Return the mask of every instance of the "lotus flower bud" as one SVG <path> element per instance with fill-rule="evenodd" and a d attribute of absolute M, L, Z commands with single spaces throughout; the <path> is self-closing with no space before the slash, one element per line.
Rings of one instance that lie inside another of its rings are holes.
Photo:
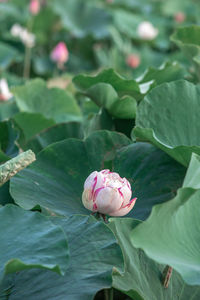
<path fill-rule="evenodd" d="M 153 26 L 154 25 L 149 22 L 145 21 L 140 23 L 137 29 L 137 32 L 140 38 L 144 40 L 152 40 L 156 37 L 158 33 L 158 29 Z"/>
<path fill-rule="evenodd" d="M 63 68 L 65 62 L 67 62 L 69 55 L 69 54 L 68 50 L 64 42 L 59 42 L 56 46 L 51 53 L 51 59 L 56 62 L 59 68 Z"/>
<path fill-rule="evenodd" d="M 29 6 L 29 10 L 32 15 L 37 15 L 39 13 L 40 9 L 40 1 L 38 0 L 31 0 Z"/>
<path fill-rule="evenodd" d="M 184 13 L 180 11 L 181 12 L 177 12 L 174 16 L 174 20 L 178 23 L 179 23 L 179 24 L 184 22 L 186 18 L 186 17 Z"/>
<path fill-rule="evenodd" d="M 1 79 L 0 82 L 0 101 L 5 101 L 9 100 L 13 96 L 8 87 L 8 83 L 7 83 L 6 79 Z"/>
<path fill-rule="evenodd" d="M 82 201 L 84 206 L 88 209 L 94 212 L 98 212 L 103 214 L 107 214 L 111 216 L 123 216 L 129 213 L 135 204 L 136 198 L 130 200 L 132 194 L 131 187 L 129 181 L 125 178 L 121 178 L 118 173 L 112 172 L 108 170 L 103 170 L 99 172 L 96 171 L 92 172 L 86 180 L 84 184 L 84 190 L 82 196 Z"/>
<path fill-rule="evenodd" d="M 135 54 L 131 54 L 127 56 L 126 61 L 126 62 L 128 66 L 134 69 L 138 67 L 140 64 L 140 59 L 139 55 Z"/>

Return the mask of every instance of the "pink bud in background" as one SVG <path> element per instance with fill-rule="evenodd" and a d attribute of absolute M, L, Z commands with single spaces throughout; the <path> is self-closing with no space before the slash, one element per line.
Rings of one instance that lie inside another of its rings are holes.
<path fill-rule="evenodd" d="M 56 62 L 59 68 L 63 68 L 65 62 L 67 62 L 69 55 L 68 49 L 67 48 L 64 42 L 59 42 L 52 51 L 51 54 L 51 59 L 55 62 Z"/>
<path fill-rule="evenodd" d="M 39 13 L 40 9 L 40 1 L 38 0 L 31 0 L 29 6 L 29 10 L 32 15 L 37 15 Z"/>
<path fill-rule="evenodd" d="M 138 67 L 139 66 L 141 61 L 140 62 L 140 58 L 139 55 L 135 54 L 131 54 L 127 56 L 126 61 L 127 65 L 132 68 L 134 69 Z"/>
<path fill-rule="evenodd" d="M 0 82 L 0 101 L 5 101 L 9 100 L 13 96 L 9 89 L 8 84 L 6 79 L 1 79 Z"/>
<path fill-rule="evenodd" d="M 139 24 L 137 29 L 137 33 L 140 38 L 144 40 L 153 40 L 158 34 L 158 29 L 154 27 L 152 23 L 145 21 Z"/>
<path fill-rule="evenodd" d="M 99 172 L 96 171 L 92 172 L 86 180 L 84 184 L 84 190 L 82 196 L 82 201 L 84 206 L 88 209 L 94 212 L 98 212 L 103 214 L 107 214 L 111 216 L 123 216 L 129 213 L 135 204 L 136 198 L 131 200 L 132 193 L 131 188 L 129 181 L 125 178 L 121 178 L 118 173 L 112 172 L 108 170 L 103 170 Z"/>
<path fill-rule="evenodd" d="M 183 23 L 185 21 L 186 17 L 184 13 L 180 11 L 181 12 L 177 12 L 174 16 L 174 20 L 178 23 Z"/>

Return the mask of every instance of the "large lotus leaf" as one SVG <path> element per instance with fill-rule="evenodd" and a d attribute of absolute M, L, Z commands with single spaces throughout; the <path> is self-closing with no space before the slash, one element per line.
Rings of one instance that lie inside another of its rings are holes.
<path fill-rule="evenodd" d="M 154 87 L 163 83 L 168 82 L 174 81 L 179 79 L 183 79 L 186 74 L 186 71 L 179 63 L 175 62 L 167 62 L 167 63 L 158 68 L 150 67 L 149 67 L 143 75 L 143 76 L 138 79 L 138 80 L 140 84 L 140 89 L 144 89 L 144 93 L 146 93 L 150 89 Z"/>
<path fill-rule="evenodd" d="M 56 1 L 51 1 L 51 5 L 54 10 L 61 18 L 63 24 L 75 37 L 82 38 L 90 34 L 94 35 L 95 38 L 103 38 L 109 35 L 108 27 L 110 23 L 110 17 L 108 13 L 103 9 L 99 7 L 95 6 L 90 2 L 82 0 L 64 0 Z"/>
<path fill-rule="evenodd" d="M 61 276 L 49 271 L 37 270 L 23 271 L 16 275 L 13 281 L 8 282 L 12 287 L 10 293 L 9 300 L 19 300 L 23 299 L 34 300 L 38 298 L 41 300 L 81 300 L 92 300 L 97 291 L 102 289 L 111 287 L 112 283 L 112 269 L 114 267 L 121 271 L 123 266 L 123 259 L 121 251 L 112 232 L 106 225 L 101 222 L 96 221 L 94 217 L 76 215 L 69 218 L 55 218 L 51 220 L 62 227 L 67 237 L 69 243 L 70 257 L 70 265 L 65 275 Z"/>
<path fill-rule="evenodd" d="M 0 46 L 0 70 L 6 69 L 16 58 L 18 55 L 18 51 L 13 47 L 8 44 L 2 43 L 1 41 Z"/>
<path fill-rule="evenodd" d="M 18 127 L 20 128 L 22 132 L 25 139 L 26 140 L 28 140 L 37 134 L 41 131 L 45 129 L 54 125 L 55 125 L 55 121 L 52 119 L 48 119 L 41 114 L 39 113 L 20 112 L 13 117 L 13 118 Z M 26 125 L 28 124 L 29 126 Z"/>
<path fill-rule="evenodd" d="M 44 268 L 52 270 L 60 274 L 64 274 L 68 265 L 68 245 L 64 234 L 60 227 L 51 223 L 46 217 L 37 212 L 29 212 L 13 205 L 7 205 L 7 206 L 0 208 L 0 218 L 1 222 L 0 231 L 1 240 L 0 257 L 1 266 L 0 269 L 0 274 L 1 278 L 5 274 L 16 272 L 24 269 L 37 268 Z"/>
<path fill-rule="evenodd" d="M 0 121 L 2 121 L 7 119 L 11 117 L 16 114 L 19 110 L 15 102 L 11 98 L 11 100 L 4 102 L 0 103 Z"/>
<path fill-rule="evenodd" d="M 169 265 L 179 272 L 184 280 L 189 284 L 194 285 L 200 285 L 200 218 L 199 219 L 200 211 L 200 190 L 195 190 L 191 188 L 181 188 L 178 192 L 177 196 L 172 200 L 163 204 L 157 205 L 153 208 L 152 213 L 149 218 L 132 231 L 132 239 L 134 246 L 142 248 L 148 256 L 160 263 L 167 264 Z"/>
<path fill-rule="evenodd" d="M 125 96 L 120 99 L 117 93 L 114 88 L 110 84 L 104 83 L 97 83 L 85 91 L 85 94 L 89 97 L 99 106 L 107 109 L 110 114 L 111 115 L 116 118 L 123 119 L 131 119 L 135 118 L 137 107 L 137 102 L 134 98 L 129 96 Z"/>
<path fill-rule="evenodd" d="M 200 86 L 196 86 L 184 80 L 174 82 L 166 83 L 159 86 L 152 90 L 144 99 L 140 104 L 137 111 L 136 122 L 136 128 L 134 129 L 134 133 L 139 139 L 148 140 L 165 151 L 179 162 L 186 166 L 188 165 L 191 157 L 191 153 L 194 152 L 200 155 L 200 137 L 199 133 L 200 127 L 199 123 L 200 107 Z"/>
<path fill-rule="evenodd" d="M 39 113 L 48 119 L 52 119 L 58 123 L 63 122 L 80 120 L 81 116 L 80 110 L 74 98 L 70 94 L 65 91 L 61 89 L 56 88 L 48 89 L 44 81 L 40 79 L 35 79 L 28 82 L 23 86 L 20 86 L 13 89 L 13 94 L 15 95 L 17 104 L 21 112 L 35 113 Z"/>
<path fill-rule="evenodd" d="M 195 25 L 191 25 L 189 26 L 181 27 L 177 29 L 175 33 L 171 36 L 171 40 L 177 44 L 186 54 L 188 56 L 191 58 L 200 55 L 200 26 Z"/>
<path fill-rule="evenodd" d="M 84 91 L 99 83 L 106 83 L 111 85 L 115 90 L 118 94 L 120 96 L 129 95 L 138 98 L 136 97 L 140 96 L 140 91 L 138 83 L 134 80 L 129 80 L 125 79 L 118 74 L 112 69 L 106 69 L 102 71 L 97 75 L 95 76 L 81 75 L 81 74 L 74 77 L 73 81 L 77 87 Z"/>
<path fill-rule="evenodd" d="M 57 124 L 51 127 L 40 132 L 32 138 L 27 141 L 24 148 L 27 149 L 31 149 L 36 153 L 40 152 L 43 149 L 49 145 L 56 142 L 61 141 L 68 138 L 79 138 L 79 139 L 83 138 L 83 132 L 81 123 L 75 122 L 67 122 L 69 123 L 65 123 Z"/>
<path fill-rule="evenodd" d="M 133 197 L 137 197 L 137 200 L 133 210 L 129 214 L 129 216 L 139 219 L 145 219 L 150 213 L 153 205 L 164 202 L 174 197 L 176 191 L 181 185 L 185 175 L 186 169 L 172 159 L 162 151 L 147 143 L 135 143 L 121 149 L 117 154 L 113 163 L 115 171 L 119 173 L 122 177 L 126 177 L 130 182 L 132 187 Z"/>
<path fill-rule="evenodd" d="M 134 248 L 130 238 L 131 232 L 139 223 L 138 221 L 126 218 L 119 219 L 111 219 L 111 223 L 109 225 L 116 237 L 123 252 L 125 267 L 125 271 L 123 274 L 115 273 L 113 275 L 113 286 L 117 289 L 125 293 L 134 300 L 153 300 L 157 299 L 162 300 L 167 300 L 171 299 L 176 300 L 198 300 L 200 297 L 200 291 L 199 286 L 192 286 L 186 285 L 177 272 L 173 271 L 169 285 L 167 289 L 164 288 L 162 282 L 164 266 L 159 264 L 147 257 L 142 250 Z"/>
<path fill-rule="evenodd" d="M 126 177 L 131 183 L 133 192 L 133 196 L 138 198 L 134 209 L 131 213 L 132 216 L 142 219 L 146 218 L 149 214 L 154 204 L 163 202 L 172 198 L 178 187 L 180 187 L 185 173 L 185 168 L 181 166 L 160 150 L 149 144 L 143 143 L 130 144 L 129 139 L 122 135 L 114 132 L 99 131 L 92 134 L 83 142 L 74 139 L 70 139 L 51 145 L 38 154 L 37 161 L 14 177 L 11 183 L 11 193 L 17 204 L 26 209 L 30 209 L 38 204 L 55 212 L 62 215 L 68 215 L 76 213 L 90 213 L 83 206 L 81 202 L 84 181 L 92 171 L 108 168 L 118 172 L 122 177 Z M 126 145 L 122 150 L 116 155 L 116 150 L 121 148 Z M 21 186 L 24 187 L 22 191 Z"/>
<path fill-rule="evenodd" d="M 68 139 L 51 145 L 38 154 L 37 161 L 14 177 L 11 186 L 11 194 L 19 205 L 26 209 L 30 209 L 38 204 L 55 212 L 62 215 L 68 215 L 78 213 L 90 213 L 82 206 L 81 197 L 83 190 L 84 181 L 92 171 L 104 169 L 110 167 L 110 163 L 115 156 L 117 149 L 127 145 L 131 142 L 128 138 L 121 134 L 107 131 L 95 132 L 84 141 L 73 139 Z"/>

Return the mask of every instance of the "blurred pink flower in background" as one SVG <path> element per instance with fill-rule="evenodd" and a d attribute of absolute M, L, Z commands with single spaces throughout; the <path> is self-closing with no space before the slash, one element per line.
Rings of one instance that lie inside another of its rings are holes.
<path fill-rule="evenodd" d="M 98 212 L 102 214 L 107 214 L 111 216 L 123 216 L 129 213 L 135 204 L 136 198 L 131 199 L 132 192 L 131 187 L 129 181 L 125 178 L 121 178 L 118 173 L 112 172 L 107 169 L 99 172 L 95 171 L 90 174 L 86 180 L 84 184 L 84 190 L 82 196 L 82 201 L 84 206 L 88 209 L 94 212 Z"/>
<path fill-rule="evenodd" d="M 40 1 L 38 0 L 31 0 L 29 6 L 29 10 L 32 15 L 37 15 L 39 13 L 40 9 Z"/>
<path fill-rule="evenodd" d="M 144 21 L 140 23 L 137 28 L 137 33 L 140 38 L 144 40 L 153 40 L 158 34 L 158 29 L 153 26 L 153 24 L 147 21 Z"/>
<path fill-rule="evenodd" d="M 126 62 L 128 66 L 134 69 L 138 67 L 140 65 L 141 59 L 140 61 L 140 56 L 136 54 L 129 54 L 126 59 Z"/>
<path fill-rule="evenodd" d="M 186 17 L 184 13 L 185 12 L 180 12 L 182 11 L 178 12 L 174 15 L 174 20 L 178 23 L 183 23 L 185 21 Z"/>
<path fill-rule="evenodd" d="M 50 56 L 53 61 L 57 63 L 58 68 L 62 69 L 64 65 L 68 60 L 69 54 L 66 44 L 63 42 L 59 42 L 52 51 Z"/>
<path fill-rule="evenodd" d="M 0 101 L 5 101 L 9 100 L 13 96 L 9 89 L 8 85 L 7 80 L 3 78 L 4 79 L 0 79 Z"/>

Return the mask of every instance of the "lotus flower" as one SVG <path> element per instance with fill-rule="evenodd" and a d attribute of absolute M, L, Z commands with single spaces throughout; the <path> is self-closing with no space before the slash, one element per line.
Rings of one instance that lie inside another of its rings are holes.
<path fill-rule="evenodd" d="M 174 15 L 174 20 L 178 23 L 183 23 L 185 21 L 186 17 L 184 13 L 185 12 L 180 12 L 182 11 L 178 12 Z"/>
<path fill-rule="evenodd" d="M 137 32 L 140 38 L 144 40 L 152 40 L 156 37 L 158 33 L 158 29 L 154 27 L 152 23 L 145 21 L 140 23 L 137 29 Z"/>
<path fill-rule="evenodd" d="M 68 50 L 64 42 L 59 42 L 56 46 L 51 53 L 51 59 L 56 62 L 59 68 L 63 68 L 65 62 L 67 62 L 69 55 L 69 54 Z"/>
<path fill-rule="evenodd" d="M 106 169 L 99 172 L 95 171 L 91 173 L 84 183 L 84 190 L 82 196 L 82 201 L 84 206 L 88 209 L 94 212 L 98 212 L 102 214 L 107 214 L 111 216 L 123 216 L 129 213 L 135 204 L 136 198 L 130 200 L 132 194 L 131 187 L 129 181 L 125 178 L 121 178 L 118 173 L 112 172 Z"/>
<path fill-rule="evenodd" d="M 131 54 L 127 56 L 126 61 L 126 62 L 128 66 L 134 69 L 138 67 L 140 64 L 140 59 L 139 55 L 135 54 Z"/>
<path fill-rule="evenodd" d="M 24 29 L 23 29 L 20 35 L 20 38 L 23 43 L 28 47 L 31 48 L 35 46 L 35 36 L 32 32 L 31 34 L 26 28 Z"/>
<path fill-rule="evenodd" d="M 5 101 L 9 100 L 13 96 L 9 89 L 8 84 L 6 80 L 7 79 L 1 79 L 0 82 L 0 101 Z"/>
<path fill-rule="evenodd" d="M 13 25 L 10 31 L 12 36 L 20 38 L 24 45 L 25 45 L 30 48 L 34 47 L 35 43 L 35 35 L 27 30 L 27 29 L 16 23 L 16 24 Z"/>
<path fill-rule="evenodd" d="M 40 9 L 40 1 L 38 0 L 31 0 L 29 6 L 29 11 L 30 11 L 32 15 L 37 15 L 39 13 Z"/>
<path fill-rule="evenodd" d="M 20 35 L 23 29 L 22 26 L 16 23 L 17 24 L 15 24 L 12 26 L 10 31 L 12 36 L 16 37 L 20 37 Z"/>

